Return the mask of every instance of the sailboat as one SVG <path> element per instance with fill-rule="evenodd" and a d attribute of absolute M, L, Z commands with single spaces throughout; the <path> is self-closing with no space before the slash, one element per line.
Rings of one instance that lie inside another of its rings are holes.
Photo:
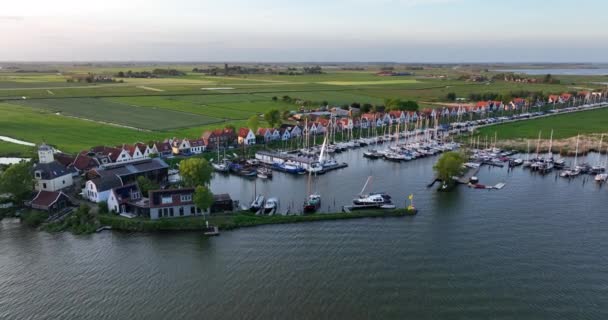
<path fill-rule="evenodd" d="M 532 163 L 530 160 L 529 156 L 530 154 L 530 140 L 527 140 L 527 151 L 526 160 L 523 162 L 523 166 L 526 167 L 530 167 Z"/>
<path fill-rule="evenodd" d="M 577 165 L 579 145 L 579 135 L 577 135 L 576 146 L 574 163 L 572 167 L 570 169 L 562 171 L 560 174 L 561 177 L 565 177 L 568 178 L 573 177 L 579 175 L 581 171 L 578 165 Z"/>
<path fill-rule="evenodd" d="M 318 210 L 320 209 L 321 203 L 321 197 L 319 194 L 315 194 L 311 193 L 311 186 L 312 172 L 309 171 L 308 182 L 307 181 L 308 196 L 306 200 L 305 201 L 303 208 L 304 213 L 314 213 Z"/>
<path fill-rule="evenodd" d="M 605 136 L 602 134 L 600 139 L 599 146 L 598 151 L 599 149 L 600 154 L 598 158 L 598 162 L 597 165 L 593 166 L 591 169 L 591 173 L 594 174 L 600 174 L 604 172 L 605 172 L 606 168 L 605 167 L 601 165 L 601 152 L 603 140 L 603 136 Z"/>
<path fill-rule="evenodd" d="M 219 144 L 218 142 L 217 149 L 217 163 L 212 163 L 212 166 L 214 170 L 218 172 L 227 173 L 229 170 L 229 166 L 224 162 L 220 162 L 220 157 Z"/>

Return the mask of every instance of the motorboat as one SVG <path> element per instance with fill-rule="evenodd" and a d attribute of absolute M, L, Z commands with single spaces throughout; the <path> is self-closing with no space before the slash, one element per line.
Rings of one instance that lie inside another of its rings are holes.
<path fill-rule="evenodd" d="M 258 195 L 253 201 L 250 206 L 250 211 L 256 213 L 257 213 L 263 208 L 264 204 L 264 199 L 265 199 L 263 195 Z"/>
<path fill-rule="evenodd" d="M 369 193 L 371 194 L 361 195 L 353 200 L 354 205 L 360 205 L 379 206 L 383 205 L 392 204 L 392 202 L 391 198 L 388 194 L 384 193 Z"/>
<path fill-rule="evenodd" d="M 309 195 L 303 207 L 304 213 L 313 213 L 320 209 L 321 203 L 321 196 L 317 194 L 312 194 L 310 195 Z"/>
<path fill-rule="evenodd" d="M 597 174 L 594 179 L 595 179 L 596 182 L 601 183 L 606 182 L 608 179 L 608 174 L 606 173 L 599 173 L 601 174 Z"/>
<path fill-rule="evenodd" d="M 279 201 L 277 198 L 270 198 L 265 202 L 264 209 L 264 214 L 272 215 L 276 213 L 277 209 L 278 209 Z"/>
<path fill-rule="evenodd" d="M 225 163 L 212 163 L 212 165 L 213 169 L 217 172 L 227 173 L 229 170 L 229 166 Z"/>

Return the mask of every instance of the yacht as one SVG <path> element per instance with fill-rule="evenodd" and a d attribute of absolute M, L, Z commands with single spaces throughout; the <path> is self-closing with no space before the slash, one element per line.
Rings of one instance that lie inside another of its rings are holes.
<path fill-rule="evenodd" d="M 313 213 L 320 209 L 321 203 L 321 196 L 317 194 L 310 194 L 308 198 L 303 207 L 304 213 Z"/>
<path fill-rule="evenodd" d="M 266 202 L 264 206 L 264 213 L 267 214 L 271 215 L 275 214 L 278 208 L 278 206 L 279 202 L 277 198 L 269 198 Z"/>
<path fill-rule="evenodd" d="M 372 193 L 365 195 L 361 195 L 353 200 L 354 205 L 367 205 L 371 206 L 375 205 L 379 207 L 385 205 L 391 205 L 392 203 L 391 197 L 385 193 Z"/>
<path fill-rule="evenodd" d="M 262 195 L 258 195 L 251 204 L 250 207 L 250 211 L 256 213 L 260 211 L 263 208 L 264 204 L 264 196 Z"/>

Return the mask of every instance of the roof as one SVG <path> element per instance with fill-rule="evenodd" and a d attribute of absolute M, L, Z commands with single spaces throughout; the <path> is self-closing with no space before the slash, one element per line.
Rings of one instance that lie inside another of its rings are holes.
<path fill-rule="evenodd" d="M 131 175 L 136 174 L 148 172 L 157 170 L 168 169 L 169 166 L 160 158 L 155 158 L 151 159 L 146 159 L 134 162 L 120 163 L 101 166 L 96 172 L 101 176 L 115 176 L 122 177 Z"/>
<path fill-rule="evenodd" d="M 240 128 L 238 131 L 238 136 L 242 138 L 246 138 L 251 130 L 248 128 Z"/>
<path fill-rule="evenodd" d="M 122 186 L 122 182 L 120 178 L 118 176 L 114 175 L 109 175 L 105 176 L 101 176 L 91 180 L 89 181 L 92 183 L 96 186 L 97 192 L 101 192 L 113 189 Z"/>
<path fill-rule="evenodd" d="M 202 147 L 206 145 L 205 141 L 202 139 L 197 139 L 195 140 L 191 140 L 190 143 L 191 147 Z"/>
<path fill-rule="evenodd" d="M 66 167 L 61 164 L 56 160 L 50 163 L 37 163 L 34 167 L 34 171 L 41 171 L 41 178 L 45 180 L 49 180 L 53 179 L 70 174 Z"/>
<path fill-rule="evenodd" d="M 232 200 L 229 194 L 214 194 L 213 197 L 214 202 L 221 202 L 228 201 L 232 201 Z"/>
<path fill-rule="evenodd" d="M 47 209 L 53 205 L 54 203 L 58 201 L 61 195 L 66 195 L 61 192 L 53 191 L 54 192 L 48 191 L 39 191 L 37 195 L 34 198 L 31 203 L 32 207 L 36 209 Z"/>
<path fill-rule="evenodd" d="M 140 190 L 137 184 L 131 184 L 127 185 L 118 187 L 112 189 L 112 192 L 116 195 L 118 203 L 123 203 L 131 201 L 137 201 L 141 199 L 142 197 Z M 133 194 L 137 195 L 136 197 L 132 198 Z"/>
<path fill-rule="evenodd" d="M 177 189 L 157 190 L 149 192 L 150 208 L 174 207 L 175 206 L 190 204 L 194 204 L 192 200 L 195 189 L 193 188 L 180 188 L 182 189 Z M 185 201 L 180 200 L 182 195 L 188 195 L 188 194 L 193 196 L 189 200 Z M 171 196 L 171 203 L 162 203 L 162 198 L 167 198 Z"/>
<path fill-rule="evenodd" d="M 61 164 L 66 167 L 67 167 L 72 164 L 75 160 L 76 159 L 72 156 L 64 153 L 56 153 L 54 156 L 55 160 L 56 160 Z"/>
<path fill-rule="evenodd" d="M 78 154 L 76 158 L 73 162 L 73 167 L 81 171 L 86 171 L 99 166 L 100 165 L 99 161 L 95 158 L 88 156 L 86 151 L 84 151 L 79 154 Z"/>

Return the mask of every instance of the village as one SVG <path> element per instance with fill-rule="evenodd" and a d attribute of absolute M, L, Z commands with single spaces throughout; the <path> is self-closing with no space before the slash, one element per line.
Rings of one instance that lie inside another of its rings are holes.
<path fill-rule="evenodd" d="M 272 171 L 298 175 L 309 173 L 319 174 L 349 166 L 325 159 L 332 154 L 353 148 L 369 146 L 364 158 L 382 158 L 392 161 L 404 161 L 455 149 L 454 137 L 472 132 L 475 128 L 502 122 L 523 120 L 595 106 L 606 99 L 600 92 L 581 92 L 576 95 L 569 94 L 551 95 L 546 102 L 537 101 L 532 105 L 525 99 L 517 98 L 507 104 L 497 101 L 487 101 L 419 111 L 394 110 L 360 114 L 358 109 L 324 108 L 291 114 L 290 121 L 275 128 L 259 128 L 255 131 L 245 127 L 237 129 L 229 127 L 203 132 L 198 139 L 170 138 L 163 141 L 94 147 L 74 155 L 63 153 L 46 144 L 38 145 L 38 162 L 32 167 L 36 194 L 25 204 L 35 210 L 48 212 L 48 221 L 61 221 L 81 204 L 102 207 L 109 212 L 127 218 L 157 219 L 219 214 L 239 211 L 250 207 L 242 206 L 228 194 L 213 194 L 213 203 L 207 208 L 198 208 L 193 200 L 194 188 L 180 186 L 179 162 L 184 159 L 206 156 L 217 174 L 229 173 L 251 178 L 272 179 Z M 397 140 L 395 145 L 381 152 L 376 145 Z M 142 191 L 141 182 L 154 185 L 155 189 Z M 254 156 L 249 153 L 235 154 L 248 148 L 254 151 Z M 406 143 L 400 145 L 400 139 Z"/>

